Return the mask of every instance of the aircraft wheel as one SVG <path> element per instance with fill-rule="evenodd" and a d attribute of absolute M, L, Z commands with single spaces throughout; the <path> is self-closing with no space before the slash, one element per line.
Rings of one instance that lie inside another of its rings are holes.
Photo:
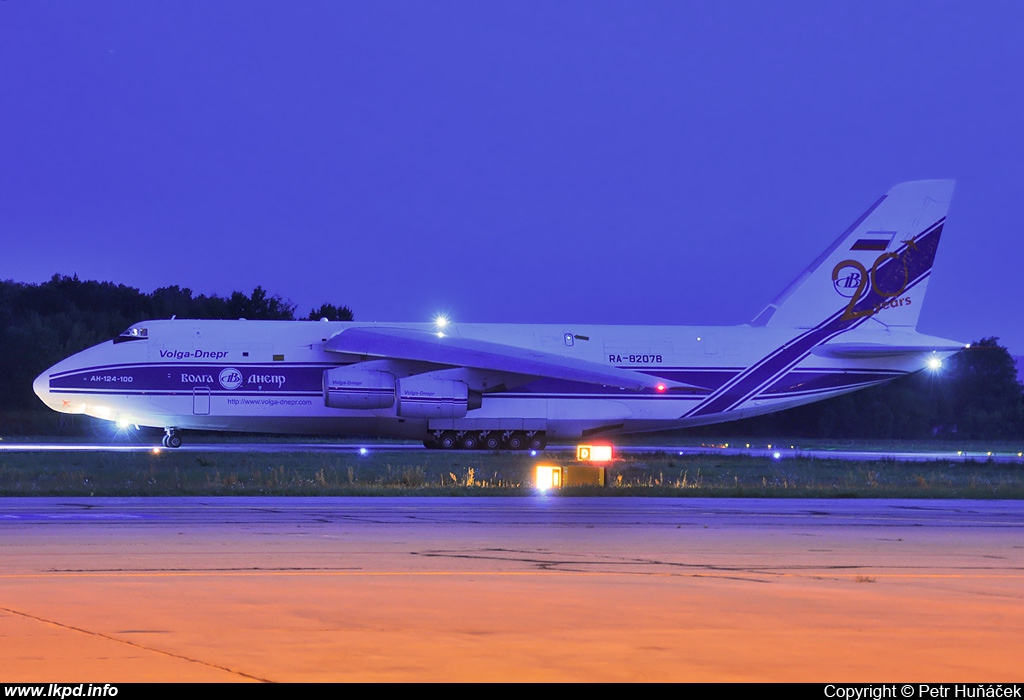
<path fill-rule="evenodd" d="M 432 438 L 425 438 L 423 442 L 424 447 L 428 449 L 439 449 L 439 446 L 436 440 Z"/>
<path fill-rule="evenodd" d="M 168 435 L 164 434 L 162 437 L 161 441 L 162 445 L 166 448 L 169 447 L 168 442 Z"/>
<path fill-rule="evenodd" d="M 450 431 L 445 431 L 437 441 L 437 446 L 441 449 L 451 450 L 452 449 L 457 449 L 459 444 L 458 439 L 455 433 Z"/>
<path fill-rule="evenodd" d="M 474 433 L 466 433 L 461 440 L 461 445 L 463 449 L 470 450 L 476 449 L 479 445 L 480 441 L 478 435 Z"/>
<path fill-rule="evenodd" d="M 483 439 L 482 443 L 485 449 L 490 450 L 498 450 L 501 446 L 501 439 L 499 435 L 494 433 L 490 433 Z"/>
<path fill-rule="evenodd" d="M 510 450 L 521 450 L 526 448 L 527 438 L 525 434 L 520 432 L 514 432 L 507 438 L 507 445 Z"/>
<path fill-rule="evenodd" d="M 543 450 L 546 446 L 546 437 L 542 434 L 536 434 L 530 438 L 529 445 L 529 449 L 534 450 Z"/>
<path fill-rule="evenodd" d="M 180 436 L 176 434 L 172 434 L 167 437 L 167 446 L 174 449 L 179 448 L 182 444 L 182 440 Z"/>

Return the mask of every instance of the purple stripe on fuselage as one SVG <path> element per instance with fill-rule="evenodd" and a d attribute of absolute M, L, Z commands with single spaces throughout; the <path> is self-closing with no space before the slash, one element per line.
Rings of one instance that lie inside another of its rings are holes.
<path fill-rule="evenodd" d="M 190 393 L 196 388 L 209 388 L 216 392 L 307 392 L 322 391 L 323 365 L 202 365 L 198 364 L 106 366 L 66 372 L 51 376 L 49 384 L 51 392 L 73 391 L 77 393 L 88 391 L 105 392 L 122 391 L 126 393 L 159 392 L 175 392 Z"/>
<path fill-rule="evenodd" d="M 208 370 L 230 367 L 258 370 L 270 369 L 283 367 L 288 368 L 318 368 L 322 370 L 340 367 L 350 366 L 334 362 L 242 363 L 237 364 L 198 362 L 185 364 L 170 362 L 144 362 L 140 363 L 118 363 L 76 368 L 54 373 L 49 377 L 52 380 L 86 372 L 101 372 L 111 370 L 128 370 L 138 368 L 155 368 L 159 369 L 188 368 L 196 368 Z"/>

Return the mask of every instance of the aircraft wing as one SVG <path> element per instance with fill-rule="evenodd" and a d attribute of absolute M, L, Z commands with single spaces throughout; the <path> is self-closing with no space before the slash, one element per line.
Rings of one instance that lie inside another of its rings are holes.
<path fill-rule="evenodd" d="M 668 380 L 629 370 L 606 366 L 595 362 L 504 344 L 405 328 L 375 328 L 355 327 L 343 330 L 329 339 L 324 347 L 326 351 L 377 358 L 387 358 L 423 362 L 444 366 L 473 368 L 617 387 L 635 391 L 677 389 L 699 389 L 692 385 Z"/>

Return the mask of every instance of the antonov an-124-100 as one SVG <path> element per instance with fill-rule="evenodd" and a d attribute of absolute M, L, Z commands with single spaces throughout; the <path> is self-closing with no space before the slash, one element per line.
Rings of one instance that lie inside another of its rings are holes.
<path fill-rule="evenodd" d="M 722 422 L 777 411 L 885 382 L 938 364 L 965 345 L 915 331 L 954 184 L 944 179 L 898 184 L 877 201 L 749 324 L 721 327 L 458 324 L 451 325 L 231 320 L 156 320 L 137 323 L 112 340 L 80 352 L 48 369 L 34 383 L 35 394 L 53 410 L 165 429 L 164 446 L 180 447 L 182 430 L 406 437 L 440 449 L 537 449 L 550 440 L 590 439 Z"/>

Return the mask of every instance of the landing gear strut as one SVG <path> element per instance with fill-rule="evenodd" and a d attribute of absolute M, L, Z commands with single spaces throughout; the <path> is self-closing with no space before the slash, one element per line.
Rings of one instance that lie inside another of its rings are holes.
<path fill-rule="evenodd" d="M 179 448 L 182 444 L 182 440 L 176 429 L 172 428 L 165 428 L 165 434 L 162 439 L 163 446 L 169 448 Z"/>
<path fill-rule="evenodd" d="M 451 430 L 432 432 L 424 441 L 424 446 L 430 449 L 438 449 L 451 450 L 459 449 L 468 450 L 495 450 L 502 449 L 512 451 L 531 450 L 543 450 L 546 446 L 546 437 L 544 431 L 511 431 L 503 434 L 497 431 L 456 431 Z"/>

